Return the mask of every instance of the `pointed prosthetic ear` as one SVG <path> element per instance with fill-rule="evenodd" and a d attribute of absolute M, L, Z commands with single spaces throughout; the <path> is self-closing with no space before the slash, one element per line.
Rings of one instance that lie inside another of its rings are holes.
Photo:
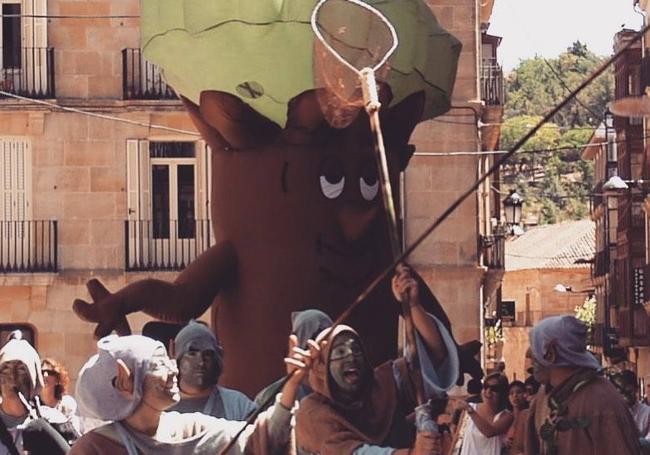
<path fill-rule="evenodd" d="M 113 380 L 113 386 L 119 391 L 129 397 L 132 397 L 134 389 L 134 379 L 128 367 L 121 359 L 116 359 L 117 367 L 116 376 Z"/>
<path fill-rule="evenodd" d="M 400 154 L 399 159 L 402 169 L 404 170 L 415 150 L 415 146 L 407 145 L 411 135 L 416 126 L 420 121 L 422 116 L 425 100 L 425 96 L 424 92 L 419 92 L 409 96 L 396 105 L 390 108 L 383 118 L 382 128 L 386 145 L 395 152 Z"/>
<path fill-rule="evenodd" d="M 279 126 L 253 109 L 237 97 L 227 93 L 216 91 L 202 91 L 200 97 L 199 111 L 204 122 L 219 132 L 219 133 L 233 149 L 242 149 L 253 148 L 273 143 L 278 137 L 281 131 Z"/>

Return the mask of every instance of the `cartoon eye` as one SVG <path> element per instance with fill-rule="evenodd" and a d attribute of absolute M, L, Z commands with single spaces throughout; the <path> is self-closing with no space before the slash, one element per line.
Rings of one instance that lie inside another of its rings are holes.
<path fill-rule="evenodd" d="M 339 176 L 337 181 L 330 181 L 330 177 L 321 174 L 320 179 L 320 184 L 323 195 L 329 199 L 334 199 L 340 196 L 343 191 L 345 183 L 345 176 Z"/>
<path fill-rule="evenodd" d="M 335 157 L 330 157 L 324 161 L 321 166 L 320 179 L 320 184 L 321 190 L 324 196 L 329 199 L 334 199 L 338 197 L 342 194 L 345 184 L 345 178 L 341 162 Z"/>
<path fill-rule="evenodd" d="M 360 184 L 360 191 L 363 197 L 367 201 L 372 201 L 376 196 L 378 192 L 378 188 L 379 184 L 375 163 L 368 163 L 362 168 L 361 176 L 359 180 Z"/>
<path fill-rule="evenodd" d="M 378 185 L 379 183 L 377 179 L 374 180 L 374 183 L 367 182 L 365 178 L 361 176 L 360 181 L 360 190 L 362 195 L 365 200 L 369 201 L 373 200 L 376 196 L 378 192 Z"/>

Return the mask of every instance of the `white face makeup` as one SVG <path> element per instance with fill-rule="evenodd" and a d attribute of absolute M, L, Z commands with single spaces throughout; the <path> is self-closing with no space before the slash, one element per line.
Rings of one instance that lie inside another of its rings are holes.
<path fill-rule="evenodd" d="M 163 348 L 160 348 L 152 357 L 149 362 L 147 373 L 145 377 L 143 389 L 143 401 L 150 406 L 162 411 L 168 408 L 180 400 L 180 392 L 177 379 L 178 371 L 175 361 L 169 358 Z"/>

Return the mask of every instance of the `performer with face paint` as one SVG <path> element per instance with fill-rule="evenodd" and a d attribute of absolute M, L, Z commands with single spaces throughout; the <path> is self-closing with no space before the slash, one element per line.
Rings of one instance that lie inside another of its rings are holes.
<path fill-rule="evenodd" d="M 415 409 L 416 426 L 406 418 L 415 408 L 415 395 L 406 358 L 387 362 L 373 370 L 357 332 L 349 326 L 340 325 L 324 331 L 317 337 L 317 342 L 326 341 L 309 374 L 309 383 L 314 392 L 301 402 L 296 419 L 296 435 L 298 448 L 304 452 L 326 455 L 372 455 L 407 454 L 428 455 L 440 453 L 440 442 L 427 404 Z M 438 319 L 424 311 L 419 300 L 419 285 L 408 267 L 400 266 L 392 283 L 392 289 L 397 301 L 409 301 L 417 334 L 416 339 L 423 383 L 427 398 L 442 398 L 445 391 L 454 386 L 457 378 L 458 355 L 451 335 Z"/>
<path fill-rule="evenodd" d="M 175 339 L 175 345 L 176 358 L 179 369 L 179 383 L 181 399 L 171 410 L 183 413 L 197 412 L 230 420 L 245 420 L 256 408 L 255 404 L 241 392 L 217 385 L 218 380 L 223 368 L 223 351 L 215 335 L 206 325 L 191 320 L 188 325 L 179 332 Z"/>
<path fill-rule="evenodd" d="M 298 347 L 302 349 L 307 349 L 308 340 L 314 339 L 324 330 L 332 326 L 333 322 L 329 316 L 320 310 L 314 309 L 310 309 L 292 313 L 291 317 L 292 327 L 289 343 L 288 352 L 291 353 L 294 347 Z M 263 389 L 258 394 L 255 399 L 255 404 L 259 407 L 266 403 L 272 404 L 270 397 L 278 393 L 280 389 L 280 385 L 284 378 L 281 378 Z M 300 401 L 312 392 L 306 379 L 300 386 L 297 393 L 297 401 Z"/>
<path fill-rule="evenodd" d="M 72 448 L 69 455 L 129 455 L 150 454 L 165 455 L 218 454 L 242 427 L 242 422 L 219 419 L 199 413 L 182 414 L 166 411 L 180 400 L 176 365 L 169 358 L 162 343 L 137 335 L 123 337 L 109 336 L 98 341 L 98 354 L 91 357 L 81 370 L 77 384 L 76 392 L 81 412 L 92 417 L 113 422 L 85 434 Z M 318 346 L 312 344 L 310 351 L 294 352 L 289 362 L 297 371 L 285 385 L 280 399 L 273 408 L 258 416 L 254 424 L 248 426 L 227 454 L 232 455 L 253 453 L 262 455 L 281 453 L 289 442 L 291 413 L 290 409 L 295 399 L 295 392 L 313 358 L 319 354 Z"/>

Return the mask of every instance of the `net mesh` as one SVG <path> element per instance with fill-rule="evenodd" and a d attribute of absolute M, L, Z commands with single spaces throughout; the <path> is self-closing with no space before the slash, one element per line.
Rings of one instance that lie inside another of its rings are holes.
<path fill-rule="evenodd" d="M 349 125 L 356 117 L 360 109 L 364 107 L 364 100 L 359 73 L 365 67 L 375 68 L 375 76 L 380 83 L 384 81 L 390 70 L 390 60 L 382 62 L 396 44 L 390 28 L 376 11 L 369 9 L 349 0 L 327 0 L 315 11 L 312 25 L 318 33 L 314 41 L 314 70 L 315 86 L 322 89 L 318 91 L 318 100 L 327 121 L 335 128 L 343 128 Z"/>

